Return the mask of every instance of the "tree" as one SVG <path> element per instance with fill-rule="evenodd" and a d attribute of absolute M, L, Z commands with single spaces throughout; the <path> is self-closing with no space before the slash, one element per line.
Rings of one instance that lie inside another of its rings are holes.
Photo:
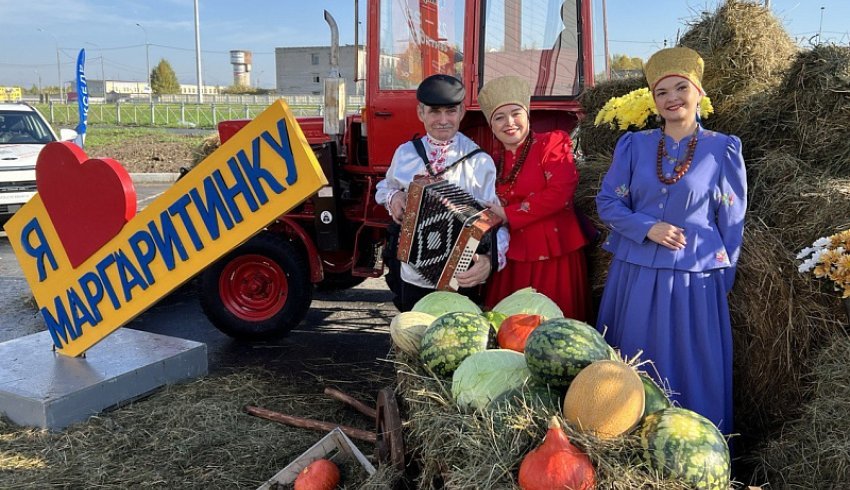
<path fill-rule="evenodd" d="M 612 56 L 611 65 L 611 71 L 627 71 L 642 70 L 643 66 L 643 60 L 639 57 L 630 57 L 624 54 L 616 54 Z"/>
<path fill-rule="evenodd" d="M 158 65 L 151 71 L 151 88 L 154 94 L 158 95 L 165 94 L 180 94 L 180 86 L 178 80 L 174 71 L 170 64 L 165 60 L 161 59 Z"/>

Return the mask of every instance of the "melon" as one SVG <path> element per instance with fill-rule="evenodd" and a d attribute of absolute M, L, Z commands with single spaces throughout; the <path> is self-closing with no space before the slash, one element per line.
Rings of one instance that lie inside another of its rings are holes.
<path fill-rule="evenodd" d="M 633 368 L 622 361 L 600 360 L 593 363 L 581 370 L 569 386 L 564 400 L 563 411 L 565 420 L 580 431 L 591 433 L 602 439 L 617 437 L 627 433 L 637 426 L 643 415 L 645 401 L 644 388 L 641 378 Z"/>
<path fill-rule="evenodd" d="M 393 343 L 403 352 L 409 355 L 418 356 L 422 337 L 426 329 L 436 318 L 432 315 L 425 313 L 411 311 L 409 312 L 403 312 L 395 316 L 390 325 L 390 333 Z"/>
<path fill-rule="evenodd" d="M 535 382 L 539 384 L 562 388 L 566 388 L 581 370 L 595 361 L 607 359 L 618 360 L 617 354 L 605 341 L 601 334 L 588 324 L 574 319 L 558 318 L 546 320 L 534 329 L 527 339 L 524 352 L 529 369 Z"/>
<path fill-rule="evenodd" d="M 678 480 L 701 490 L 727 490 L 730 486 L 730 456 L 726 440 L 716 427 L 706 418 L 692 411 L 677 406 L 660 410 L 646 416 L 639 431 L 642 450 L 641 457 L 651 469 L 667 479 Z"/>
<path fill-rule="evenodd" d="M 495 331 L 487 320 L 479 314 L 463 312 L 452 312 L 438 317 L 425 330 L 420 347 L 420 358 L 425 366 L 439 376 L 450 377 L 464 359 L 470 355 L 496 346 L 495 341 Z"/>

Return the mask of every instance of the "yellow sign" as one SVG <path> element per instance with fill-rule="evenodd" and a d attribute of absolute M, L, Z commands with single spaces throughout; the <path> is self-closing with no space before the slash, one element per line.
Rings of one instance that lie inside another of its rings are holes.
<path fill-rule="evenodd" d="M 21 87 L 0 87 L 0 102 L 16 102 L 22 100 L 22 91 Z"/>
<path fill-rule="evenodd" d="M 56 347 L 63 355 L 78 356 L 109 334 L 138 315 L 216 260 L 248 239 L 270 223 L 308 198 L 328 182 L 288 106 L 278 100 L 124 226 L 118 234 L 76 268 L 72 267 L 39 194 L 32 199 L 10 219 L 5 228 Z"/>

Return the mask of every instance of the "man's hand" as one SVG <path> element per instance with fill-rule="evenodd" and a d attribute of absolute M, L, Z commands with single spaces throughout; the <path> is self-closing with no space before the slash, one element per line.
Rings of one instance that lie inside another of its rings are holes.
<path fill-rule="evenodd" d="M 679 250 L 684 248 L 687 244 L 683 229 L 665 222 L 658 222 L 652 226 L 647 234 L 647 238 L 656 243 L 672 250 Z"/>
<path fill-rule="evenodd" d="M 475 254 L 473 257 L 473 265 L 465 272 L 459 273 L 455 276 L 460 287 L 469 288 L 484 283 L 490 274 L 492 267 L 490 256 Z"/>
<path fill-rule="evenodd" d="M 392 195 L 389 208 L 391 216 L 397 224 L 402 224 L 407 198 L 407 193 L 404 191 L 399 191 Z"/>

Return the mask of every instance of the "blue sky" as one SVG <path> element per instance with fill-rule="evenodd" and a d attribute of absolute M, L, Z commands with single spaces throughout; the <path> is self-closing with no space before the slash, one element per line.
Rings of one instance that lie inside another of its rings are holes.
<path fill-rule="evenodd" d="M 74 60 L 79 49 L 85 47 L 88 58 L 86 72 L 89 78 L 101 79 L 101 67 L 107 79 L 140 80 L 145 78 L 145 35 L 149 44 L 151 67 L 163 58 L 171 63 L 182 83 L 195 83 L 193 0 L 0 0 L 0 85 L 34 85 L 40 76 L 43 85 L 57 85 L 56 53 L 58 44 L 63 81 L 70 80 Z M 271 88 L 274 83 L 274 47 L 327 45 L 331 36 L 322 15 L 325 8 L 333 14 L 339 26 L 341 44 L 351 44 L 354 40 L 354 0 L 199 0 L 203 75 L 203 83 L 229 85 L 232 81 L 229 49 L 245 49 L 254 52 L 252 83 Z M 677 34 L 687 29 L 686 22 L 698 17 L 701 11 L 715 9 L 718 0 L 607 0 L 610 52 L 645 58 L 667 41 L 675 42 Z M 771 0 L 771 6 L 793 37 L 807 40 L 822 30 L 824 40 L 846 44 L 850 41 L 850 4 L 847 0 Z M 367 0 L 360 0 L 361 20 L 360 41 L 365 41 L 365 15 Z"/>

